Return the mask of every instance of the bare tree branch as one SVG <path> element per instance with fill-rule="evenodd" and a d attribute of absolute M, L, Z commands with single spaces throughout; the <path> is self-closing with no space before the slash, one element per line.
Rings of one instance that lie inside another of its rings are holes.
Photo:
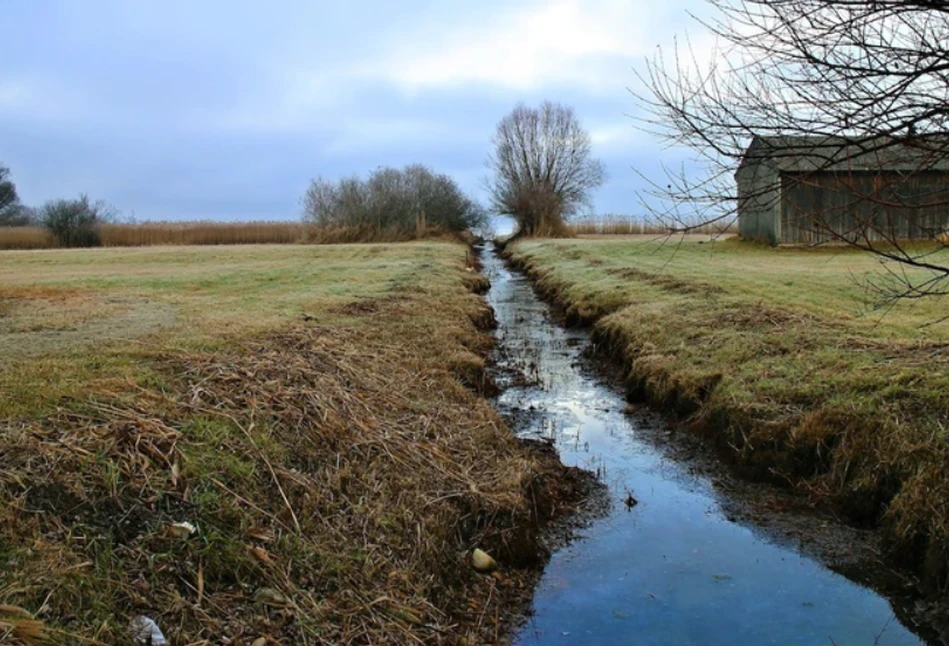
<path fill-rule="evenodd" d="M 652 206 L 652 215 L 674 233 L 714 222 L 733 222 L 739 212 L 739 197 L 748 204 L 793 196 L 814 198 L 808 209 L 795 214 L 795 226 L 808 227 L 814 241 L 840 242 L 875 253 L 889 269 L 895 263 L 905 269 L 876 284 L 882 299 L 946 294 L 949 281 L 949 258 L 944 254 L 949 208 L 949 2 L 940 0 L 709 0 L 716 17 L 701 22 L 717 40 L 715 49 L 703 53 L 688 42 L 675 44 L 672 58 L 662 51 L 649 61 L 639 78 L 649 90 L 637 96 L 647 110 L 638 127 L 661 138 L 668 145 L 693 150 L 699 174 L 666 169 L 664 181 L 654 180 L 641 199 Z M 779 157 L 806 158 L 809 165 L 792 174 L 783 167 L 779 192 L 772 185 L 739 195 L 734 176 L 751 157 L 786 167 Z M 928 240 L 926 246 L 907 238 Z"/>

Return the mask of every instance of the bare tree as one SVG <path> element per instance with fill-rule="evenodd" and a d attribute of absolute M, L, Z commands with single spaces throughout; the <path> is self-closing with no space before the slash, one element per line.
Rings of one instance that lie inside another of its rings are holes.
<path fill-rule="evenodd" d="M 354 176 L 333 182 L 320 178 L 313 180 L 303 199 L 303 218 L 315 224 L 325 235 L 332 233 L 335 239 L 342 235 L 354 239 L 397 238 L 422 237 L 433 230 L 457 232 L 483 225 L 485 218 L 484 210 L 476 201 L 466 196 L 454 180 L 446 175 L 436 173 L 424 166 L 416 164 L 399 169 L 386 167 L 376 169 L 364 180 Z"/>
<path fill-rule="evenodd" d="M 605 181 L 605 169 L 600 161 L 592 158 L 591 140 L 571 108 L 557 103 L 545 102 L 535 109 L 520 104 L 499 123 L 493 140 L 494 150 L 487 163 L 493 174 L 488 183 L 494 207 L 498 212 L 515 217 L 521 235 L 555 235 L 562 232 L 565 219 L 590 202 L 591 192 Z"/>
<path fill-rule="evenodd" d="M 889 270 L 889 279 L 878 285 L 885 299 L 948 293 L 949 263 L 930 246 L 907 244 L 899 228 L 891 226 L 900 214 L 949 210 L 949 193 L 943 190 L 915 191 L 913 181 L 936 169 L 944 172 L 949 156 L 949 2 L 942 0 L 709 0 L 716 17 L 701 22 L 717 39 L 717 49 L 703 53 L 690 45 L 676 47 L 672 58 L 660 52 L 648 65 L 641 79 L 649 90 L 637 96 L 648 109 L 640 125 L 673 146 L 684 146 L 695 152 L 698 169 L 666 169 L 666 178 L 654 181 L 644 200 L 669 231 L 686 231 L 697 225 L 733 220 L 740 206 L 734 176 L 752 150 L 762 157 L 807 157 L 807 166 L 794 176 L 802 187 L 810 186 L 817 173 L 827 170 L 853 197 L 839 206 L 849 217 L 846 231 L 839 226 L 841 214 L 824 211 L 813 216 L 818 239 L 839 241 L 876 253 Z M 941 225 L 916 230 L 943 247 L 946 233 Z M 859 167 L 861 178 L 839 171 Z M 766 199 L 762 195 L 742 195 L 743 201 Z M 897 173 L 888 172 L 900 158 Z M 749 149 L 753 139 L 763 144 Z"/>

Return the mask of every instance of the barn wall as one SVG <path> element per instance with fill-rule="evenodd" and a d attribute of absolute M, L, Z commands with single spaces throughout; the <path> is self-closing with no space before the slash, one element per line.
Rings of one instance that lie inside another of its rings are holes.
<path fill-rule="evenodd" d="M 763 241 L 775 245 L 779 241 L 780 183 L 778 172 L 773 166 L 765 163 L 752 163 L 741 167 L 736 174 L 736 181 L 738 189 L 738 214 L 740 235 L 746 239 Z"/>
<path fill-rule="evenodd" d="M 780 243 L 800 244 L 839 240 L 857 240 L 866 237 L 872 240 L 898 239 L 903 240 L 931 238 L 949 229 L 949 174 L 936 172 L 918 173 L 907 176 L 894 172 L 854 172 L 840 173 L 827 172 L 805 175 L 783 174 L 782 179 L 783 202 L 780 217 Z"/>

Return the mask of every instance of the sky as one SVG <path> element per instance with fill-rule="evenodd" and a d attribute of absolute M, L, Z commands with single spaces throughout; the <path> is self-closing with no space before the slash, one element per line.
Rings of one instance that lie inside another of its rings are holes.
<path fill-rule="evenodd" d="M 535 105 L 546 99 L 572 106 L 594 140 L 594 154 L 605 162 L 610 180 L 596 193 L 593 213 L 638 214 L 637 190 L 645 184 L 634 170 L 656 177 L 661 160 L 674 166 L 682 156 L 633 126 L 642 109 L 629 89 L 639 88 L 636 72 L 658 48 L 669 49 L 675 37 L 702 38 L 702 29 L 687 13 L 703 9 L 703 0 L 553 0 L 404 1 L 241 0 L 4 0 L 0 12 L 5 28 L 0 43 L 0 163 L 9 167 L 24 204 L 83 194 L 111 203 L 124 217 L 142 220 L 285 220 L 299 218 L 301 198 L 311 179 L 363 175 L 377 167 L 420 163 L 453 176 L 466 191 L 485 202 L 486 161 L 496 123 L 520 102 Z"/>

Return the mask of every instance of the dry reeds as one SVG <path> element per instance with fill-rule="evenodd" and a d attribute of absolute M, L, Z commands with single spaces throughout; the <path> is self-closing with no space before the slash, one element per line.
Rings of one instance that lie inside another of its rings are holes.
<path fill-rule="evenodd" d="M 324 244 L 390 242 L 449 237 L 457 238 L 460 234 L 429 226 L 421 230 L 370 226 L 341 226 L 321 227 L 295 222 L 254 222 L 232 223 L 206 222 L 161 222 L 138 224 L 104 224 L 99 227 L 101 245 L 108 247 L 124 247 L 170 245 L 292 244 L 299 243 Z M 43 227 L 0 227 L 0 250 L 57 248 L 55 239 Z"/>
<path fill-rule="evenodd" d="M 113 224 L 101 225 L 102 246 L 192 245 L 265 244 L 287 244 L 299 242 L 303 239 L 305 232 L 305 225 L 295 222 L 242 222 L 236 223 L 200 222 L 189 222 L 175 223 L 164 222 L 160 223 L 128 224 Z"/>
<path fill-rule="evenodd" d="M 539 291 L 557 302 L 570 318 L 594 326 L 595 346 L 622 362 L 628 396 L 669 412 L 715 445 L 744 475 L 794 488 L 814 504 L 824 504 L 854 521 L 880 528 L 889 557 L 916 570 L 933 590 L 944 592 L 949 586 L 949 480 L 944 469 L 949 459 L 949 389 L 945 388 L 949 357 L 944 339 L 909 341 L 855 325 L 848 311 L 841 316 L 761 300 L 761 293 L 738 283 L 724 290 L 708 272 L 677 272 L 682 265 L 630 267 L 630 260 L 611 257 L 612 267 L 596 251 L 596 242 L 586 241 L 570 248 L 539 250 L 528 245 L 508 247 L 507 252 L 536 281 Z M 801 299 L 818 297 L 801 285 Z M 567 271 L 560 263 L 574 263 Z M 747 270 L 763 268 L 765 261 Z"/>
<path fill-rule="evenodd" d="M 138 224 L 104 224 L 98 227 L 102 246 L 113 247 L 163 245 L 219 245 L 242 244 L 289 244 L 301 242 L 306 236 L 307 227 L 303 223 L 291 222 L 246 222 L 234 223 L 212 222 L 158 222 Z M 0 249 L 27 249 L 54 248 L 56 244 L 52 236 L 43 227 L 0 227 Z"/>
<path fill-rule="evenodd" d="M 55 247 L 55 241 L 52 235 L 44 228 L 26 226 L 28 227 L 0 227 L 0 249 L 8 249 L 12 250 L 27 249 L 41 249 Z"/>
<path fill-rule="evenodd" d="M 647 218 L 617 215 L 608 215 L 588 218 L 569 223 L 568 230 L 573 235 L 659 235 L 668 234 L 670 230 L 667 226 Z M 690 229 L 690 233 L 717 235 L 725 233 L 737 233 L 737 226 L 733 223 L 716 223 L 706 224 L 696 223 L 695 227 Z"/>

